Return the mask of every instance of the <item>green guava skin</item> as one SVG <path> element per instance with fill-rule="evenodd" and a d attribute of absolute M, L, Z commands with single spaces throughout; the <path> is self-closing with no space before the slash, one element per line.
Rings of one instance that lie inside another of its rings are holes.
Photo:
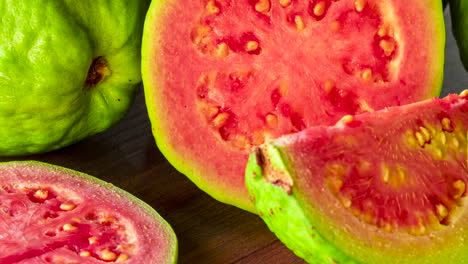
<path fill-rule="evenodd" d="M 468 0 L 449 0 L 450 6 L 452 25 L 452 30 L 455 38 L 457 42 L 461 58 L 466 71 L 468 71 Z"/>
<path fill-rule="evenodd" d="M 145 13 L 149 4 L 147 0 L 124 0 L 102 1 L 79 0 L 52 1 L 0 0 L 0 19 L 2 23 L 0 34 L 0 156 L 14 156 L 46 152 L 72 144 L 94 134 L 104 131 L 121 119 L 128 110 L 140 85 L 141 80 L 140 65 L 141 36 Z M 101 56 L 105 58 L 110 74 L 94 86 L 88 87 L 85 84 L 90 67 L 94 59 Z"/>
<path fill-rule="evenodd" d="M 288 194 L 285 190 L 266 181 L 262 168 L 257 161 L 256 153 L 254 152 L 249 157 L 246 169 L 246 185 L 249 190 L 249 194 L 253 197 L 258 213 L 266 223 L 270 230 L 294 252 L 298 256 L 312 264 L 358 264 L 360 263 L 345 254 L 322 236 L 315 228 L 309 228 L 315 226 L 305 214 L 298 199 L 294 193 Z M 264 153 L 270 160 L 273 167 L 282 172 L 289 174 L 287 167 L 281 157 L 281 153 L 273 145 L 269 145 Z M 275 230 L 287 230 L 287 232 L 275 232 Z"/>
<path fill-rule="evenodd" d="M 75 178 L 81 181 L 95 185 L 108 190 L 115 194 L 118 199 L 127 200 L 133 203 L 150 217 L 152 217 L 159 226 L 167 238 L 167 250 L 165 259 L 158 260 L 162 263 L 173 264 L 177 264 L 178 254 L 178 244 L 177 237 L 171 226 L 164 218 L 160 216 L 158 212 L 146 203 L 133 195 L 109 183 L 87 174 L 63 167 L 43 162 L 35 161 L 20 161 L 0 162 L 0 169 L 16 168 L 20 171 L 25 168 L 44 170 L 48 170 L 52 172 L 57 172 L 60 174 L 66 174 L 68 177 Z"/>

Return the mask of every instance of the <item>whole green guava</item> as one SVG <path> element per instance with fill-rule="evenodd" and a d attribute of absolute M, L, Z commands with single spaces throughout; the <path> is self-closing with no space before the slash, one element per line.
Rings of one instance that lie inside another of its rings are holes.
<path fill-rule="evenodd" d="M 452 30 L 455 38 L 457 42 L 461 58 L 465 68 L 468 72 L 468 0 L 450 0 L 450 7 L 452 23 Z"/>
<path fill-rule="evenodd" d="M 126 0 L 98 1 L 84 0 L 77 1 L 69 0 L 52 1 L 42 0 L 0 0 L 0 156 L 23 155 L 51 151 L 71 144 L 91 135 L 104 131 L 120 120 L 127 111 L 141 82 L 140 65 L 140 52 L 142 29 L 145 13 L 149 4 L 147 0 Z"/>

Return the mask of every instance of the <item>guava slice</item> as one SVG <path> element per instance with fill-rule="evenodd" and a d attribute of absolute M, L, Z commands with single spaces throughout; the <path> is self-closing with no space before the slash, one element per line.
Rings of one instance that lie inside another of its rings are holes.
<path fill-rule="evenodd" d="M 460 54 L 464 67 L 468 72 L 468 2 L 463 0 L 450 0 L 450 7 L 452 23 L 452 31 L 457 42 Z"/>
<path fill-rule="evenodd" d="M 466 185 L 468 181 L 467 150 L 468 110 L 468 90 L 459 95 L 452 94 L 442 99 L 433 99 L 355 116 L 346 116 L 334 126 L 321 126 L 310 128 L 296 134 L 284 136 L 258 148 L 251 154 L 246 172 L 246 183 L 260 216 L 284 244 L 310 263 L 388 263 L 397 264 L 408 263 L 429 264 L 463 263 L 468 260 L 468 213 L 466 205 Z"/>
<path fill-rule="evenodd" d="M 177 245 L 176 237 L 170 226 L 154 209 L 130 194 L 112 185 L 85 174 L 56 166 L 37 162 L 9 162 L 0 164 L 0 264 L 52 263 L 59 264 L 127 263 L 136 264 L 176 263 Z"/>
<path fill-rule="evenodd" d="M 105 130 L 120 120 L 128 110 L 141 81 L 141 40 L 144 16 L 149 4 L 148 0 L 78 1 L 69 0 L 59 1 L 38 0 L 34 1 L 20 0 L 16 1 L 4 0 L 0 2 L 0 18 L 2 22 L 0 37 L 0 156 L 23 155 L 48 151 L 69 145 L 89 136 Z"/>
<path fill-rule="evenodd" d="M 172 164 L 202 189 L 217 199 L 253 212 L 253 204 L 249 201 L 243 178 L 245 166 L 251 148 L 262 143 L 267 139 L 302 130 L 307 127 L 323 124 L 332 125 L 344 115 L 376 110 L 388 106 L 404 104 L 439 95 L 443 70 L 445 35 L 441 0 L 417 0 L 408 5 L 407 1 L 347 0 L 313 0 L 309 1 L 285 0 L 195 0 L 152 1 L 145 23 L 142 56 L 142 68 L 147 107 L 158 147 Z"/>

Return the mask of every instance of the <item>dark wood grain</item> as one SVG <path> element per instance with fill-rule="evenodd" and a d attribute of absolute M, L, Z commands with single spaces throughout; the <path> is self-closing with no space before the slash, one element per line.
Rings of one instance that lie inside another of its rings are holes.
<path fill-rule="evenodd" d="M 152 135 L 142 92 L 140 91 L 130 112 L 120 123 L 107 131 L 89 138 L 72 146 L 46 154 L 17 158 L 1 158 L 2 161 L 15 160 L 39 160 L 81 171 L 113 183 L 135 195 L 156 209 L 174 228 L 179 240 L 179 263 L 184 264 L 206 263 L 213 264 L 290 264 L 305 263 L 284 246 L 268 229 L 258 216 L 218 202 L 200 190 L 183 175 L 178 172 L 171 166 L 157 149 Z M 451 34 L 450 23 L 447 27 L 448 34 L 447 54 L 443 95 L 452 92 L 459 92 L 468 87 L 468 75 L 462 68 L 455 43 Z"/>

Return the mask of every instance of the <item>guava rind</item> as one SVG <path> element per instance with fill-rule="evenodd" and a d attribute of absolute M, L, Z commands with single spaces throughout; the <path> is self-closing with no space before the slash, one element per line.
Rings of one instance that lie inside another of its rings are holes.
<path fill-rule="evenodd" d="M 468 260 L 467 247 L 464 242 L 468 237 L 467 227 L 462 225 L 467 220 L 466 208 L 459 209 L 456 223 L 450 224 L 443 230 L 439 230 L 428 235 L 416 237 L 410 235 L 389 233 L 384 237 L 377 234 L 380 230 L 376 227 L 362 228 L 369 234 L 359 234 L 356 239 L 350 230 L 355 229 L 356 222 L 352 219 L 343 219 L 347 227 L 338 225 L 320 213 L 322 205 L 310 203 L 301 189 L 308 188 L 319 188 L 316 193 L 322 193 L 326 195 L 327 191 L 309 182 L 307 186 L 298 186 L 297 172 L 314 177 L 308 169 L 299 166 L 293 162 L 295 153 L 288 149 L 288 142 L 296 142 L 293 144 L 314 144 L 315 141 L 306 139 L 307 136 L 313 135 L 313 131 L 324 133 L 329 129 L 339 130 L 339 127 L 318 127 L 309 129 L 310 135 L 303 132 L 279 138 L 262 146 L 251 154 L 246 169 L 246 185 L 260 215 L 268 226 L 284 244 L 309 263 L 397 263 L 439 264 L 448 263 L 464 263 Z M 465 91 L 463 98 L 451 95 L 444 99 L 433 100 L 434 104 L 429 100 L 407 106 L 395 107 L 373 113 L 375 119 L 380 119 L 394 108 L 400 110 L 393 112 L 399 114 L 424 112 L 426 108 L 433 108 L 441 111 L 455 107 L 460 111 L 458 118 L 463 121 L 466 127 L 468 119 L 466 112 L 468 103 Z M 354 246 L 352 242 L 364 238 L 368 238 L 367 244 L 380 245 L 375 248 L 367 248 L 361 244 Z M 401 241 L 407 239 L 412 242 L 405 242 L 405 250 L 395 250 L 391 247 L 400 247 L 400 244 L 385 244 L 389 241 Z M 428 242 L 437 245 L 445 245 L 437 250 L 426 248 Z M 330 210 L 341 211 L 338 200 L 336 205 L 329 205 Z M 300 160 L 306 160 L 307 153 L 299 152 Z M 463 148 L 459 150 L 466 156 L 468 150 Z M 288 182 L 288 189 L 284 189 L 283 183 Z M 468 160 L 466 164 L 459 164 L 461 168 L 468 165 Z M 311 145 L 303 148 L 314 149 Z M 352 214 L 343 214 L 353 218 Z M 363 221 L 359 225 L 367 225 Z M 468 137 L 465 131 L 465 141 Z M 278 182 L 273 179 L 278 179 L 283 182 Z"/>
<path fill-rule="evenodd" d="M 458 46 L 461 59 L 466 70 L 468 71 L 468 2 L 463 0 L 450 0 L 450 7 L 452 23 L 452 30 Z"/>
<path fill-rule="evenodd" d="M 294 193 L 288 195 L 282 188 L 267 182 L 262 168 L 257 161 L 257 153 L 252 153 L 249 157 L 246 170 L 246 185 L 254 201 L 260 215 L 272 232 L 292 250 L 295 254 L 304 259 L 309 263 L 318 264 L 332 263 L 355 264 L 359 263 L 344 254 L 329 241 L 326 240 L 316 229 L 312 228 L 313 224 L 304 213 Z M 289 174 L 288 170 L 285 166 L 280 153 L 273 145 L 268 145 L 265 156 L 271 161 L 271 165 L 284 173 Z M 285 230 L 285 232 L 277 232 L 277 230 Z"/>
<path fill-rule="evenodd" d="M 34 177 L 37 177 L 32 173 L 61 175 L 62 176 L 60 184 L 66 187 L 66 182 L 74 179 L 86 185 L 99 188 L 105 189 L 107 193 L 113 194 L 112 200 L 121 200 L 132 205 L 133 208 L 137 208 L 141 213 L 134 217 L 144 217 L 157 224 L 159 230 L 166 241 L 157 241 L 162 242 L 166 244 L 162 244 L 166 251 L 163 259 L 153 260 L 155 261 L 150 263 L 162 263 L 173 264 L 177 263 L 178 253 L 178 245 L 177 238 L 170 224 L 157 213 L 151 206 L 129 193 L 119 188 L 114 185 L 87 174 L 70 169 L 38 161 L 12 161 L 0 163 L 0 173 L 5 173 L 5 171 L 14 171 L 14 173 L 30 174 Z M 40 179 L 40 176 L 36 178 Z"/>
<path fill-rule="evenodd" d="M 141 37 L 144 15 L 149 3 L 145 0 L 132 1 L 122 0 L 107 2 L 85 1 L 18 1 L 2 0 L 0 4 L 0 17 L 3 22 L 0 32 L 0 134 L 0 156 L 14 156 L 45 152 L 60 148 L 77 142 L 91 135 L 104 131 L 120 120 L 129 109 L 141 81 L 140 62 Z M 111 74 L 94 87 L 84 87 L 88 71 L 94 59 L 101 56 L 105 58 Z"/>

